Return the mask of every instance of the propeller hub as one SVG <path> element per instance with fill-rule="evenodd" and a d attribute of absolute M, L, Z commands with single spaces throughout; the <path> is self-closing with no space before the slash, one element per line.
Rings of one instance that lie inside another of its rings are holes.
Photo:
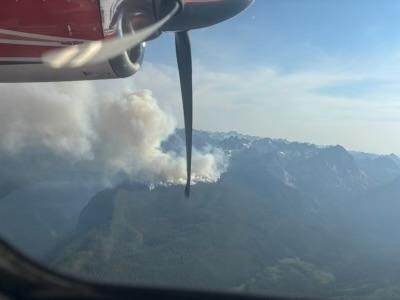
<path fill-rule="evenodd" d="M 183 31 L 207 27 L 217 24 L 235 16 L 251 5 L 254 0 L 183 0 L 184 6 L 183 11 L 172 18 L 162 29 L 162 31 Z"/>

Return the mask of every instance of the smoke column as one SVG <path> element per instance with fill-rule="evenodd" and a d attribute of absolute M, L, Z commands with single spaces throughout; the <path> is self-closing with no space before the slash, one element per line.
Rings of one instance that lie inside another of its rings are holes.
<path fill-rule="evenodd" d="M 132 92 L 101 92 L 101 83 L 70 83 L 0 84 L 0 179 L 31 182 L 44 181 L 82 180 L 102 185 L 115 183 L 128 179 L 142 182 L 150 185 L 159 184 L 184 184 L 186 176 L 185 158 L 173 152 L 163 152 L 160 147 L 161 143 L 173 133 L 176 127 L 176 123 L 173 117 L 161 110 L 150 91 Z M 193 162 L 193 182 L 200 181 L 212 182 L 218 179 L 225 166 L 225 158 L 221 151 L 215 149 L 207 152 L 194 151 Z"/>

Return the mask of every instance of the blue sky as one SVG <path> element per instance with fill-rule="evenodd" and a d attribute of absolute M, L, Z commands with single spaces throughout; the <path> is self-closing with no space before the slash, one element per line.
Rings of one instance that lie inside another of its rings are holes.
<path fill-rule="evenodd" d="M 258 0 L 252 7 L 239 16 L 214 27 L 196 31 L 192 33 L 194 46 L 207 41 L 213 46 L 239 56 L 244 59 L 243 63 L 250 64 L 264 63 L 275 65 L 281 68 L 291 69 L 314 63 L 316 54 L 322 58 L 326 56 L 343 57 L 347 60 L 361 59 L 379 55 L 400 45 L 399 19 L 400 1 L 379 1 L 345 0 L 330 1 L 312 0 Z M 165 36 L 157 41 L 157 47 L 149 47 L 147 54 L 148 60 L 166 63 L 172 63 L 174 53 L 171 45 L 170 36 Z M 194 56 L 203 61 L 212 64 L 216 62 L 209 55 L 207 45 L 194 50 Z M 159 52 L 159 46 L 164 50 Z"/>
<path fill-rule="evenodd" d="M 400 127 L 400 57 L 400 1 L 322 0 L 257 0 L 253 6 L 239 16 L 217 26 L 192 32 L 195 86 L 195 127 L 212 130 L 237 130 L 246 133 L 326 144 L 341 144 L 351 149 L 383 153 L 400 153 L 400 141 L 394 139 Z M 181 122 L 173 37 L 172 33 L 164 35 L 148 44 L 143 72 L 135 77 L 138 87 L 151 89 L 164 108 L 173 112 Z"/>

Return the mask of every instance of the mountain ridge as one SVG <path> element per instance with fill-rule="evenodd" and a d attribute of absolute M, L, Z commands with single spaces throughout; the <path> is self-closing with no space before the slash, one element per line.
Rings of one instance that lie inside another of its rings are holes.
<path fill-rule="evenodd" d="M 370 194 L 378 200 L 386 190 L 385 185 L 396 187 L 396 183 L 400 178 L 400 168 L 389 162 L 396 157 L 364 155 L 363 159 L 341 146 L 321 146 L 266 138 L 249 140 L 233 133 L 212 135 L 208 138 L 206 132 L 194 132 L 194 145 L 200 149 L 207 147 L 220 147 L 230 158 L 229 167 L 216 183 L 198 183 L 193 186 L 191 199 L 185 199 L 180 185 L 158 186 L 151 189 L 144 185 L 135 183 L 125 183 L 97 194 L 81 213 L 76 231 L 70 240 L 52 256 L 52 265 L 65 271 L 97 280 L 145 285 L 176 286 L 213 289 L 226 289 L 270 294 L 352 299 L 359 299 L 391 293 L 398 282 L 384 275 L 383 269 L 400 275 L 400 270 L 379 259 L 382 254 L 372 237 L 379 233 L 364 234 L 363 230 L 369 211 L 359 209 L 360 205 L 372 203 L 374 199 L 364 202 L 359 198 Z M 182 151 L 183 136 L 178 132 L 163 145 L 165 151 Z M 400 245 L 390 242 L 390 234 L 379 241 L 390 247 L 390 256 L 400 249 Z M 370 283 L 365 283 L 361 274 L 371 279 Z M 365 273 L 375 269 L 377 275 Z M 384 210 L 379 218 L 386 216 Z"/>
<path fill-rule="evenodd" d="M 182 185 L 165 185 L 151 186 L 127 180 L 107 189 L 80 188 L 63 184 L 38 187 L 31 184 L 0 181 L 0 232 L 22 250 L 55 268 L 94 280 L 143 285 L 178 286 L 212 289 L 224 289 L 269 294 L 350 299 L 379 299 L 378 295 L 397 300 L 400 294 L 396 289 L 400 272 L 396 265 L 400 242 L 396 237 L 400 170 L 399 158 L 394 155 L 381 155 L 350 151 L 339 145 L 323 146 L 280 139 L 262 138 L 234 133 L 209 133 L 205 131 L 194 131 L 194 145 L 199 152 L 219 148 L 230 161 L 226 169 L 217 182 L 194 184 L 191 199 L 185 199 Z M 182 130 L 178 130 L 161 145 L 162 150 L 184 155 L 184 138 Z M 62 179 L 62 169 L 56 177 Z"/>

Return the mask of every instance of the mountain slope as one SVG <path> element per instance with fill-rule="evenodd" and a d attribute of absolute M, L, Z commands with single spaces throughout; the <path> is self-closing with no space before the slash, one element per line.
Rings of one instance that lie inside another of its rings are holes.
<path fill-rule="evenodd" d="M 304 199 L 294 190 L 271 178 L 264 181 L 271 186 L 265 191 L 254 189 L 251 182 L 241 184 L 239 190 L 234 177 L 225 176 L 216 184 L 198 184 L 193 189 L 193 196 L 189 201 L 183 198 L 181 187 L 160 187 L 150 192 L 145 188 L 122 187 L 98 194 L 81 216 L 77 234 L 73 240 L 55 260 L 56 265 L 68 270 L 105 280 L 174 285 L 233 288 L 254 274 L 265 263 L 300 252 L 313 252 L 313 236 L 320 235 L 316 227 L 310 222 L 303 221 L 313 219 L 312 212 L 305 207 Z M 297 231 L 310 233 L 310 241 L 298 240 Z M 105 216 L 102 212 L 107 211 L 112 204 L 112 212 Z M 297 245 L 293 249 L 286 245 Z M 92 223 L 96 217 L 98 224 Z"/>
<path fill-rule="evenodd" d="M 90 193 L 81 190 L 68 188 L 56 191 L 4 187 L 4 198 L 0 200 L 0 224 L 5 236 L 23 249 L 67 272 L 97 280 L 141 284 L 193 287 L 212 289 L 230 289 L 271 294 L 283 294 L 326 297 L 334 299 L 376 299 L 380 296 L 396 300 L 400 294 L 396 289 L 400 272 L 397 255 L 400 250 L 400 243 L 397 234 L 398 204 L 400 169 L 397 156 L 375 155 L 348 151 L 340 146 L 323 146 L 248 136 L 235 133 L 213 133 L 194 131 L 194 145 L 200 150 L 215 147 L 222 149 L 230 160 L 229 167 L 217 183 L 195 184 L 190 200 L 185 199 L 181 186 L 159 186 L 151 190 L 142 184 L 127 183 L 99 192 L 82 208 Z M 161 146 L 166 151 L 183 152 L 183 132 L 179 130 Z"/>
<path fill-rule="evenodd" d="M 84 187 L 58 186 L 26 186 L 25 188 L 15 190 L 0 199 L 0 233 L 2 237 L 6 239 L 25 253 L 37 259 L 44 259 L 46 254 L 69 234 L 74 231 L 80 213 L 83 208 L 92 195 L 92 191 L 88 188 Z"/>
<path fill-rule="evenodd" d="M 150 192 L 146 187 L 137 185 L 126 185 L 99 193 L 82 212 L 76 234 L 64 247 L 54 255 L 53 263 L 57 268 L 96 280 L 142 284 L 194 287 L 221 289 L 257 290 L 254 281 L 263 272 L 278 262 L 294 260 L 300 255 L 305 265 L 312 265 L 315 275 L 308 276 L 309 288 L 303 291 L 305 296 L 319 291 L 320 295 L 327 295 L 323 290 L 329 291 L 329 286 L 335 283 L 334 275 L 329 275 L 336 267 L 330 261 L 342 260 L 351 245 L 335 232 L 330 232 L 323 218 L 314 212 L 313 205 L 295 189 L 267 174 L 253 179 L 251 169 L 237 168 L 233 163 L 231 167 L 218 183 L 194 185 L 191 200 L 184 199 L 181 186 L 159 187 Z M 263 289 L 268 293 L 280 293 L 279 289 L 271 285 L 271 289 Z M 327 276 L 333 280 L 321 280 L 321 276 Z M 341 248 L 335 247 L 341 243 Z"/>

